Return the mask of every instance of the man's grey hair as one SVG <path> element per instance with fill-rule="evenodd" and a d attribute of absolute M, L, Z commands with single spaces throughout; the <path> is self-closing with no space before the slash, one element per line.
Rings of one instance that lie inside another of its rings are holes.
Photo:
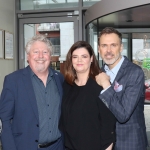
<path fill-rule="evenodd" d="M 53 53 L 53 46 L 51 42 L 50 43 L 50 39 L 49 41 L 48 38 L 44 35 L 39 34 L 34 36 L 27 42 L 25 49 L 26 53 L 28 54 L 30 51 L 31 47 L 35 41 L 36 42 L 39 41 L 45 43 L 47 45 L 47 49 L 49 50 L 51 56 Z"/>

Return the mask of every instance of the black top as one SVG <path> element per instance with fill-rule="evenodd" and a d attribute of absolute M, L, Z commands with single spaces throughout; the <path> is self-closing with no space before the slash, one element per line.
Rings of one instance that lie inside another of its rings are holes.
<path fill-rule="evenodd" d="M 60 130 L 62 130 L 64 134 L 65 140 L 65 145 L 68 149 L 75 150 L 104 150 L 113 142 L 115 142 L 115 127 L 116 119 L 102 101 L 98 97 L 102 89 L 102 87 L 97 84 L 93 79 L 89 78 L 85 86 L 78 86 L 75 84 L 72 86 L 64 82 L 64 94 L 62 104 L 62 113 L 60 121 Z"/>

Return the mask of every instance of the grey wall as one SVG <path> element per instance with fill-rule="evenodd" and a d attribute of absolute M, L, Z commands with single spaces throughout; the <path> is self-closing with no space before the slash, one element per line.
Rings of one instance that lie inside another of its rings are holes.
<path fill-rule="evenodd" d="M 11 32 L 14 36 L 15 31 L 14 31 L 15 15 L 15 0 L 0 0 L 0 29 L 1 29 Z M 17 68 L 16 65 L 16 51 L 14 47 L 14 59 L 10 60 L 2 59 L 0 59 L 0 94 L 2 89 L 3 83 L 3 82 L 5 75 L 6 75 L 12 72 Z M 14 40 L 15 42 L 15 39 Z"/>

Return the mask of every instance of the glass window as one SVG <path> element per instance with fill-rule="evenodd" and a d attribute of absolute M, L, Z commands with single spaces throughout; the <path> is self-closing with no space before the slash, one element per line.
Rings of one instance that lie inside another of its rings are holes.
<path fill-rule="evenodd" d="M 88 7 L 93 5 L 99 1 L 102 1 L 100 0 L 83 0 L 83 6 Z"/>
<path fill-rule="evenodd" d="M 90 23 L 87 27 L 87 31 L 86 29 L 87 35 L 87 40 L 92 47 L 94 51 L 97 58 L 98 58 L 98 42 L 97 44 L 98 40 L 97 27 L 97 23 L 95 22 Z"/>
<path fill-rule="evenodd" d="M 49 23 L 31 24 L 24 24 L 24 40 L 25 46 L 29 39 L 35 35 L 40 34 L 46 35 L 49 40 L 50 40 L 53 45 L 53 53 L 51 59 L 51 67 L 55 69 L 56 70 L 60 71 L 60 57 L 61 59 L 65 57 L 68 51 L 74 42 L 74 23 L 72 22 L 61 22 L 57 23 L 53 22 L 54 23 Z M 28 63 L 26 53 L 27 52 L 23 52 L 25 53 L 25 63 L 24 61 L 25 67 L 29 64 Z M 65 31 L 67 30 L 68 32 Z"/>
<path fill-rule="evenodd" d="M 122 55 L 125 56 L 129 57 L 129 35 L 127 34 L 122 34 L 122 42 L 123 46 Z"/>
<path fill-rule="evenodd" d="M 132 58 L 133 62 L 140 66 L 143 69 L 145 77 L 146 92 L 145 97 L 145 103 L 149 103 L 150 105 L 150 33 L 133 33 L 132 36 L 133 49 L 132 52 Z"/>
<path fill-rule="evenodd" d="M 50 9 L 63 8 L 78 7 L 78 4 L 79 0 L 20 0 L 20 4 L 21 8 L 19 9 L 24 10 L 33 10 L 46 9 Z"/>

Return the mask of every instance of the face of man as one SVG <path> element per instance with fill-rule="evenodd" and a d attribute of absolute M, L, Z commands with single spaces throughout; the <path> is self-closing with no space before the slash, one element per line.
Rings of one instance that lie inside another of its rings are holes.
<path fill-rule="evenodd" d="M 50 52 L 47 48 L 47 47 L 45 43 L 40 41 L 38 41 L 34 42 L 31 46 L 30 51 L 27 55 L 27 59 L 30 66 L 32 70 L 35 74 L 47 72 L 48 70 L 48 69 L 50 62 Z"/>
<path fill-rule="evenodd" d="M 111 69 L 117 65 L 121 58 L 122 45 L 119 38 L 117 34 L 113 33 L 109 34 L 106 34 L 102 35 L 100 39 L 99 40 L 100 45 L 99 46 L 99 52 L 103 60 L 108 66 Z"/>

